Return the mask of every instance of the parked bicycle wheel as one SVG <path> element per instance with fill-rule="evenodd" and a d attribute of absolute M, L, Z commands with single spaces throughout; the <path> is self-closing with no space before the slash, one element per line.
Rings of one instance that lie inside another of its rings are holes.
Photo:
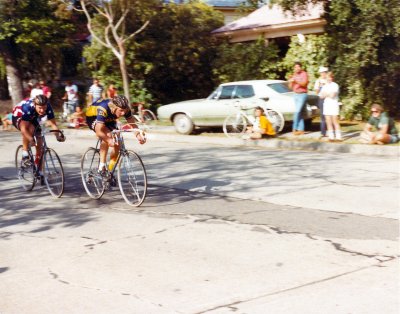
<path fill-rule="evenodd" d="M 84 187 L 87 193 L 91 198 L 96 199 L 101 198 L 105 191 L 105 187 L 102 176 L 98 173 L 98 169 L 100 161 L 100 155 L 99 151 L 94 148 L 89 148 L 82 157 L 81 162 L 81 176 Z"/>
<path fill-rule="evenodd" d="M 118 182 L 120 190 L 122 195 L 125 200 L 129 205 L 138 207 L 142 204 L 146 196 L 147 192 L 147 177 L 146 173 L 145 168 L 141 159 L 135 152 L 131 151 L 127 151 L 121 158 L 118 167 Z"/>
<path fill-rule="evenodd" d="M 146 109 L 144 110 L 143 110 L 142 114 L 144 121 L 145 122 L 150 121 L 157 120 L 156 116 L 155 115 L 151 110 L 147 109 Z"/>
<path fill-rule="evenodd" d="M 31 150 L 30 153 L 30 161 L 31 159 L 30 165 L 23 165 L 22 162 L 22 150 L 23 146 L 21 145 L 16 149 L 15 162 L 18 177 L 21 187 L 26 191 L 30 191 L 34 188 L 36 181 L 36 177 L 35 173 L 33 156 Z"/>
<path fill-rule="evenodd" d="M 246 130 L 247 126 L 247 120 L 244 114 L 240 112 L 237 113 L 233 114 L 232 114 L 227 117 L 224 121 L 223 126 L 223 130 L 226 136 L 231 137 L 238 137 L 242 135 Z"/>
<path fill-rule="evenodd" d="M 276 133 L 280 133 L 283 130 L 285 122 L 284 119 L 283 115 L 279 112 L 271 109 L 269 109 L 265 111 L 266 116 L 273 126 L 275 130 Z"/>
<path fill-rule="evenodd" d="M 57 198 L 61 197 L 64 191 L 64 184 L 65 182 L 64 177 L 64 173 L 61 161 L 57 154 L 54 150 L 49 148 L 45 151 L 43 161 L 43 175 L 45 183 L 51 195 Z"/>

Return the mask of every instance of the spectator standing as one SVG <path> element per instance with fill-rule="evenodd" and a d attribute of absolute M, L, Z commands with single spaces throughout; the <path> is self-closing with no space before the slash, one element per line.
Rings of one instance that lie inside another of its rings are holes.
<path fill-rule="evenodd" d="M 398 131 L 392 118 L 389 117 L 388 113 L 384 111 L 383 107 L 376 103 L 371 106 L 371 115 L 367 123 L 364 128 L 364 130 L 361 135 L 361 142 L 371 144 L 389 144 L 396 143 L 400 141 Z M 372 132 L 375 127 L 376 131 Z"/>
<path fill-rule="evenodd" d="M 321 66 L 318 71 L 320 75 L 320 76 L 316 81 L 314 86 L 314 90 L 319 97 L 318 98 L 318 105 L 320 112 L 320 124 L 321 138 L 326 137 L 326 124 L 325 117 L 323 113 L 323 106 L 324 100 L 321 96 L 321 90 L 323 86 L 327 83 L 327 78 L 326 78 L 328 70 L 328 68 L 326 67 Z"/>
<path fill-rule="evenodd" d="M 109 85 L 107 89 L 107 98 L 111 99 L 112 98 L 118 94 L 116 89 L 113 83 Z"/>
<path fill-rule="evenodd" d="M 322 88 L 320 92 L 321 98 L 325 99 L 324 100 L 323 105 L 323 113 L 325 117 L 327 128 L 327 134 L 330 141 L 342 141 L 342 139 L 339 121 L 339 102 L 338 98 L 339 92 L 339 86 L 334 80 L 334 76 L 332 72 L 328 72 L 326 78 L 327 78 L 327 82 Z"/>
<path fill-rule="evenodd" d="M 33 88 L 32 89 L 30 93 L 30 99 L 32 99 L 39 95 L 43 95 L 43 91 L 40 86 L 39 82 L 35 83 Z"/>
<path fill-rule="evenodd" d="M 63 113 L 64 118 L 65 118 L 71 113 L 75 112 L 77 105 L 78 107 L 79 100 L 78 91 L 78 87 L 69 80 L 67 80 L 66 83 L 65 89 L 65 93 L 62 99 L 67 101 L 65 102 L 64 103 L 64 115 Z"/>
<path fill-rule="evenodd" d="M 42 89 L 43 93 L 43 95 L 45 95 L 49 100 L 52 94 L 51 89 L 49 86 L 47 86 L 45 81 L 44 80 L 40 80 L 39 84 L 41 89 Z"/>
<path fill-rule="evenodd" d="M 300 135 L 304 134 L 304 119 L 302 113 L 304 107 L 307 100 L 307 96 L 308 76 L 307 72 L 302 69 L 302 65 L 300 62 L 296 62 L 294 66 L 294 73 L 290 76 L 289 81 L 289 86 L 294 92 L 295 110 L 293 122 L 293 135 Z"/>
<path fill-rule="evenodd" d="M 100 83 L 99 79 L 95 78 L 94 80 L 93 78 L 93 83 L 90 87 L 88 92 L 89 100 L 89 105 L 93 104 L 95 102 L 100 99 L 104 98 L 104 89 L 102 85 Z"/>

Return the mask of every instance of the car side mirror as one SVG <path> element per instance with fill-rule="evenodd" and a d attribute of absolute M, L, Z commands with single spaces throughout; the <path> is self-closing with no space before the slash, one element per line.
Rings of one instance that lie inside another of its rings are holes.
<path fill-rule="evenodd" d="M 269 97 L 264 97 L 262 98 L 261 99 L 267 102 L 269 101 Z"/>

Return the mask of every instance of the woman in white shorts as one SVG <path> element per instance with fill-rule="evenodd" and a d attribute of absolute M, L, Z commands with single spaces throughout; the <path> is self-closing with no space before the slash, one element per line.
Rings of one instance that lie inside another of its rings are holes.
<path fill-rule="evenodd" d="M 339 103 L 338 99 L 339 91 L 339 85 L 333 81 L 334 77 L 332 72 L 327 72 L 327 83 L 322 88 L 320 93 L 322 98 L 324 99 L 323 110 L 323 115 L 325 116 L 327 128 L 327 134 L 330 141 L 342 141 L 341 132 L 339 122 Z"/>

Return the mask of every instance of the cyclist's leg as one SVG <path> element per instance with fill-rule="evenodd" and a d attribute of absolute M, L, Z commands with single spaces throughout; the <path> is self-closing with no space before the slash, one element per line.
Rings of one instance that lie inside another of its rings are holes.
<path fill-rule="evenodd" d="M 109 166 L 108 170 L 111 172 L 117 160 L 119 153 L 120 150 L 118 145 L 113 147 L 110 153 L 110 161 L 108 166 Z M 111 131 L 117 129 L 117 124 L 116 122 L 114 123 L 107 124 L 107 128 Z"/>
<path fill-rule="evenodd" d="M 28 121 L 19 120 L 18 128 L 21 132 L 22 138 L 23 151 L 27 152 L 28 150 L 29 144 L 32 137 L 34 133 L 35 129 L 35 125 Z"/>

